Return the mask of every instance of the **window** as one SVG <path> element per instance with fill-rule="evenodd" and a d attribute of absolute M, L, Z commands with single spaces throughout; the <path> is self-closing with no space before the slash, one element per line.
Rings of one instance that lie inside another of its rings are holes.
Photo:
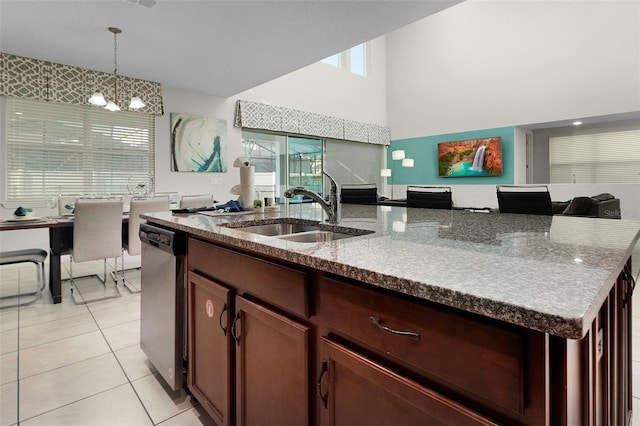
<path fill-rule="evenodd" d="M 322 169 L 331 175 L 339 185 L 350 184 L 375 183 L 378 188 L 382 188 L 383 182 L 380 173 L 386 152 L 384 145 L 329 139 L 324 140 L 316 138 L 243 130 L 242 135 L 243 154 L 250 158 L 251 164 L 255 166 L 255 180 L 256 190 L 263 197 L 272 197 L 278 202 L 284 202 L 282 194 L 288 187 L 302 186 L 319 193 L 328 190 L 323 185 Z"/>
<path fill-rule="evenodd" d="M 357 75 L 366 76 L 366 43 L 362 43 L 347 50 L 324 59 L 321 62 L 340 68 L 348 70 Z"/>
<path fill-rule="evenodd" d="M 640 183 L 640 129 L 630 129 L 626 130 L 555 137 L 549 137 L 550 183 Z"/>
<path fill-rule="evenodd" d="M 323 192 L 323 179 L 321 174 L 323 167 L 323 143 L 322 139 L 264 133 L 242 130 L 242 141 L 244 154 L 250 158 L 250 162 L 255 168 L 255 178 L 256 192 L 259 192 L 261 197 L 270 197 L 281 203 L 284 202 L 282 195 L 287 188 L 301 186 L 319 193 Z M 300 201 L 302 197 L 298 196 L 293 198 L 290 202 Z"/>
<path fill-rule="evenodd" d="M 155 116 L 131 112 L 111 112 L 89 106 L 59 104 L 39 101 L 8 98 L 6 104 L 6 112 L 5 199 L 10 202 L 36 201 L 61 194 L 127 194 L 132 184 L 145 183 L 152 188 L 155 162 L 154 148 L 155 134 Z"/>

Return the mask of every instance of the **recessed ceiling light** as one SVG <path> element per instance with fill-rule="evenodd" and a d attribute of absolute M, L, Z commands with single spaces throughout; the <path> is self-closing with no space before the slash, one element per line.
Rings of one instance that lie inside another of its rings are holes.
<path fill-rule="evenodd" d="M 574 126 L 578 126 L 582 124 L 582 121 L 575 121 L 572 123 Z"/>

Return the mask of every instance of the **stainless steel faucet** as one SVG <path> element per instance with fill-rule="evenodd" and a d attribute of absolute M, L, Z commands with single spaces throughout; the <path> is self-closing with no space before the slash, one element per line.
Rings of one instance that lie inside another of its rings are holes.
<path fill-rule="evenodd" d="M 319 194 L 303 187 L 295 187 L 287 189 L 284 193 L 285 198 L 291 198 L 297 195 L 306 195 L 319 203 L 327 214 L 327 221 L 332 224 L 335 224 L 339 222 L 339 207 L 337 185 L 334 179 L 324 171 L 321 172 L 329 179 L 331 187 L 330 189 L 329 200 L 327 201 Z"/>

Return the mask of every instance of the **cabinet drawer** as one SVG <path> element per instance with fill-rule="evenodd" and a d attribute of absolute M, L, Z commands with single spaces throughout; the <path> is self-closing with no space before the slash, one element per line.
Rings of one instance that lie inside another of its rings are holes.
<path fill-rule="evenodd" d="M 357 344 L 379 351 L 391 360 L 409 366 L 418 373 L 461 394 L 483 403 L 495 404 L 517 414 L 523 414 L 524 394 L 523 388 L 525 336 L 511 329 L 507 329 L 433 308 L 392 297 L 385 294 L 324 276 L 320 280 L 319 318 L 325 326 Z M 392 334 L 392 330 L 406 332 L 405 334 Z"/>
<path fill-rule="evenodd" d="M 309 317 L 309 276 L 307 272 L 300 271 L 194 239 L 189 239 L 188 248 L 188 264 L 190 270 L 199 271 L 225 284 L 236 288 L 240 294 L 249 294 L 293 313 Z"/>
<path fill-rule="evenodd" d="M 318 382 L 318 403 L 320 407 L 320 426 L 378 425 L 481 426 L 496 425 L 493 421 L 417 383 L 410 380 L 363 356 L 323 337 L 320 343 L 321 371 Z"/>

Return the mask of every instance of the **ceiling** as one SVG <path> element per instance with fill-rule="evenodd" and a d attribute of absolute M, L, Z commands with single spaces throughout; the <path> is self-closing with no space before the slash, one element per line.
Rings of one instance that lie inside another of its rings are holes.
<path fill-rule="evenodd" d="M 365 41 L 370 40 L 459 3 L 464 0 L 353 1 L 305 0 L 288 1 L 202 0 L 0 0 L 0 52 L 107 72 L 113 72 L 113 34 L 106 29 L 111 26 L 121 28 L 124 32 L 118 36 L 118 62 L 120 75 L 153 81 L 169 86 L 222 97 L 229 97 L 328 57 Z"/>

